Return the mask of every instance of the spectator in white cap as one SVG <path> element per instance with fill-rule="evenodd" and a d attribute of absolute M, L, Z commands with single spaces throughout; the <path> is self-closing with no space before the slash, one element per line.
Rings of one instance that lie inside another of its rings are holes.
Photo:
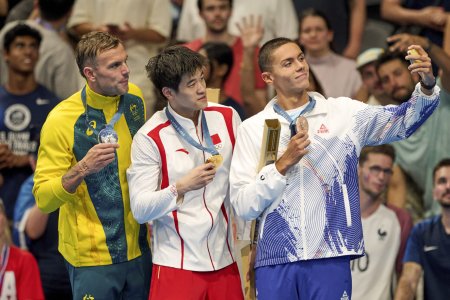
<path fill-rule="evenodd" d="M 386 94 L 383 89 L 375 67 L 376 62 L 379 57 L 385 50 L 381 48 L 371 48 L 362 52 L 357 58 L 356 62 L 358 71 L 360 72 L 363 83 L 363 87 L 365 91 L 362 101 L 370 105 L 382 105 L 395 104 Z"/>

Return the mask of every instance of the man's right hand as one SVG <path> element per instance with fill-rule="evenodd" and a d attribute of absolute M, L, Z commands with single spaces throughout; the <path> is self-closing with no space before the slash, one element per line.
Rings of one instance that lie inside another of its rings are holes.
<path fill-rule="evenodd" d="M 178 195 L 181 196 L 190 191 L 199 189 L 204 187 L 211 182 L 214 178 L 216 171 L 214 164 L 210 163 L 206 163 L 199 166 L 190 171 L 189 173 L 176 182 L 176 186 Z"/>
<path fill-rule="evenodd" d="M 88 151 L 84 158 L 80 161 L 65 174 L 62 178 L 62 185 L 66 191 L 70 193 L 74 193 L 86 176 L 93 174 L 98 172 L 113 161 L 115 157 L 115 150 L 120 147 L 118 144 L 102 143 L 94 146 Z"/>
<path fill-rule="evenodd" d="M 275 166 L 280 174 L 285 175 L 289 168 L 298 163 L 302 157 L 303 157 L 309 152 L 306 148 L 309 146 L 310 142 L 308 134 L 305 132 L 299 132 L 292 137 L 285 152 L 283 154 L 275 163 Z"/>
<path fill-rule="evenodd" d="M 114 161 L 115 157 L 115 150 L 120 146 L 117 144 L 105 143 L 97 144 L 90 149 L 85 156 L 79 163 L 85 174 L 85 176 L 99 172 L 101 170 L 109 164 Z"/>

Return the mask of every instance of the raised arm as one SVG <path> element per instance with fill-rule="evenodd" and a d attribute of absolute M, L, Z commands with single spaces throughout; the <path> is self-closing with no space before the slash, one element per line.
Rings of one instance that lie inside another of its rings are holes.
<path fill-rule="evenodd" d="M 351 59 L 356 59 L 360 51 L 363 34 L 365 25 L 366 17 L 366 5 L 365 0 L 350 0 L 350 11 L 349 34 L 349 39 L 346 47 L 343 52 L 343 55 Z"/>
<path fill-rule="evenodd" d="M 431 61 L 426 52 L 418 45 L 412 45 L 407 48 L 417 50 L 418 54 L 407 55 L 404 59 L 417 61 L 407 67 L 412 74 L 417 73 L 421 78 L 422 83 L 418 83 L 412 93 L 409 100 L 398 106 L 393 105 L 383 106 L 368 106 L 360 103 L 360 107 L 355 107 L 357 110 L 354 116 L 356 123 L 355 129 L 358 133 L 360 139 L 361 145 L 377 145 L 396 141 L 407 138 L 415 132 L 427 119 L 439 105 L 439 97 L 440 88 L 435 85 L 435 79 L 432 72 Z"/>
<path fill-rule="evenodd" d="M 407 25 L 411 24 L 431 28 L 442 31 L 445 25 L 446 21 L 446 16 L 445 12 L 442 7 L 434 6 L 429 6 L 422 9 L 412 9 L 406 8 L 401 5 L 402 0 L 382 0 L 380 9 L 382 17 L 387 20 L 397 24 L 403 25 Z"/>
<path fill-rule="evenodd" d="M 389 49 L 393 51 L 397 50 L 402 51 L 406 51 L 409 45 L 414 44 L 419 45 L 428 52 L 429 55 L 432 60 L 439 68 L 442 71 L 441 76 L 441 82 L 442 86 L 446 91 L 450 91 L 450 45 L 449 47 L 449 51 L 447 52 L 442 48 L 437 45 L 433 44 L 430 40 L 425 37 L 421 36 L 408 34 L 404 33 L 405 34 L 398 34 L 388 37 L 387 41 L 394 43 Z M 449 41 L 450 39 L 450 25 L 449 28 Z"/>
<path fill-rule="evenodd" d="M 252 14 L 251 16 L 243 18 L 241 23 L 236 24 L 240 33 L 243 44 L 244 50 L 240 71 L 241 75 L 241 82 L 240 84 L 242 97 L 244 102 L 244 106 L 247 116 L 251 116 L 257 113 L 263 109 L 267 102 L 267 93 L 265 89 L 255 89 L 255 75 L 257 70 L 255 57 L 260 43 L 264 33 L 264 29 L 262 25 L 262 17 L 255 18 Z"/>

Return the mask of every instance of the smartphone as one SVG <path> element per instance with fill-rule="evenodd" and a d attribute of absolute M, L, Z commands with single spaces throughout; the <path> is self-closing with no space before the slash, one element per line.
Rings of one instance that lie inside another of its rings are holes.
<path fill-rule="evenodd" d="M 407 51 L 407 54 L 410 55 L 419 55 L 419 54 L 416 49 L 411 49 Z M 416 59 L 417 60 L 411 59 L 409 60 L 411 64 L 416 63 L 420 63 L 423 61 Z"/>

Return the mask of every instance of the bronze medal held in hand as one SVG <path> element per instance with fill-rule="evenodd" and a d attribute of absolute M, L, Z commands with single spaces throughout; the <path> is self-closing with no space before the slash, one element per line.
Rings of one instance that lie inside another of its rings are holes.
<path fill-rule="evenodd" d="M 217 169 L 221 166 L 223 162 L 223 158 L 222 155 L 218 154 L 212 156 L 208 158 L 207 157 L 206 163 L 210 163 L 214 164 L 215 169 Z"/>
<path fill-rule="evenodd" d="M 299 116 L 296 121 L 296 129 L 297 133 L 301 132 L 305 133 L 309 133 L 308 132 L 309 127 L 307 119 L 303 116 Z"/>

